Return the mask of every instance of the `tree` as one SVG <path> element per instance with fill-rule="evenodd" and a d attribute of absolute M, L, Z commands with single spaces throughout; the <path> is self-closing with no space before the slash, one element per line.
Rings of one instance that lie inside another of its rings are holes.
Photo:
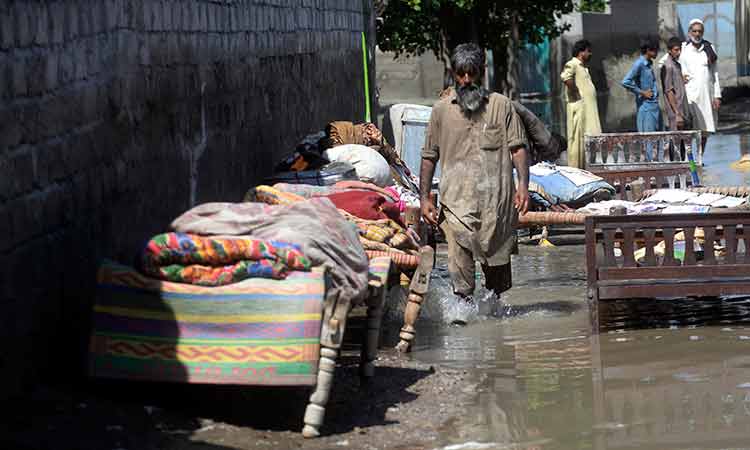
<path fill-rule="evenodd" d="M 377 28 L 377 42 L 381 50 L 394 52 L 398 55 L 419 55 L 430 50 L 445 64 L 447 84 L 449 71 L 449 56 L 454 47 L 463 42 L 475 42 L 483 48 L 494 50 L 494 81 L 493 88 L 517 98 L 518 92 L 517 56 L 520 46 L 527 43 L 535 44 L 543 42 L 545 38 L 555 38 L 570 27 L 566 24 L 560 24 L 558 20 L 562 15 L 573 11 L 576 6 L 575 0 L 390 0 L 380 5 L 381 13 Z"/>

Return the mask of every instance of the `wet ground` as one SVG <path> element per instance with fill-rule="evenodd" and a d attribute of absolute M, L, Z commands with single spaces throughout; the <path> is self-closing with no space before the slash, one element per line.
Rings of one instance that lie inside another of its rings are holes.
<path fill-rule="evenodd" d="M 392 351 L 401 319 L 397 298 L 391 304 L 375 380 L 363 386 L 356 375 L 357 346 L 348 346 L 340 359 L 322 438 L 306 441 L 299 436 L 308 389 L 261 389 L 92 382 L 39 390 L 31 401 L 5 407 L 13 416 L 0 427 L 0 449 L 160 449 L 335 448 L 378 449 L 616 449 L 621 448 L 688 449 L 750 448 L 750 298 L 618 301 L 603 309 L 601 334 L 591 335 L 585 297 L 584 259 L 581 233 L 550 237 L 557 247 L 522 246 L 513 261 L 515 287 L 499 301 L 479 290 L 477 310 L 454 307 L 443 254 L 433 275 L 430 293 L 418 325 L 417 342 L 413 352 L 405 357 Z M 750 150 L 746 136 L 725 134 L 710 138 L 703 171 L 704 183 L 746 184 L 750 173 L 730 171 L 728 165 Z M 363 321 L 351 323 L 347 342 L 355 342 Z M 469 321 L 465 327 L 445 324 L 457 315 Z"/>

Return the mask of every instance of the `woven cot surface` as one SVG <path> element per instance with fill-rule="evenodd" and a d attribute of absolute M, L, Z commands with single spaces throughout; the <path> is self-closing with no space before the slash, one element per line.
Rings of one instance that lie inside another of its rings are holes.
<path fill-rule="evenodd" d="M 146 278 L 131 268 L 106 262 L 99 270 L 89 358 L 91 376 L 99 377 L 194 383 L 255 385 L 313 385 L 316 381 L 319 353 L 322 310 L 326 282 L 324 272 L 291 272 L 285 280 L 253 279 L 218 287 L 209 287 L 167 282 Z"/>

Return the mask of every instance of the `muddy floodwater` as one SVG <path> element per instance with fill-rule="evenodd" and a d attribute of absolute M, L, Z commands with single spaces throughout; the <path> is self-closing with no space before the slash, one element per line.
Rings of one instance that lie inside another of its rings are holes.
<path fill-rule="evenodd" d="M 556 247 L 523 246 L 513 260 L 514 288 L 499 301 L 479 292 L 479 311 L 452 311 L 449 282 L 443 259 L 434 274 L 432 288 L 412 358 L 422 362 L 470 370 L 477 379 L 477 393 L 467 412 L 455 418 L 441 436 L 440 449 L 617 449 L 621 448 L 690 449 L 750 448 L 750 298 L 646 300 L 617 301 L 604 308 L 600 335 L 591 333 L 586 303 L 583 235 L 570 234 L 551 238 Z M 705 155 L 704 184 L 748 184 L 750 172 L 729 171 L 728 166 L 750 150 L 746 136 L 718 135 L 710 138 Z M 470 316 L 468 326 L 446 326 L 452 313 Z"/>

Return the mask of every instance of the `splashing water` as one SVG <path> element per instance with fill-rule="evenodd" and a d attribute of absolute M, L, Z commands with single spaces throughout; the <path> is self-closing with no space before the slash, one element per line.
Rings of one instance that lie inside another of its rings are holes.
<path fill-rule="evenodd" d="M 500 299 L 497 295 L 483 287 L 483 276 L 480 268 L 476 272 L 476 282 L 478 286 L 474 296 L 468 301 L 454 294 L 447 269 L 443 264 L 434 269 L 431 275 L 430 288 L 420 310 L 420 321 L 448 324 L 463 324 L 472 323 L 488 317 L 500 317 L 507 314 L 509 308 Z M 389 293 L 391 305 L 387 313 L 387 319 L 397 320 L 402 318 L 408 295 L 405 288 L 395 287 Z"/>

